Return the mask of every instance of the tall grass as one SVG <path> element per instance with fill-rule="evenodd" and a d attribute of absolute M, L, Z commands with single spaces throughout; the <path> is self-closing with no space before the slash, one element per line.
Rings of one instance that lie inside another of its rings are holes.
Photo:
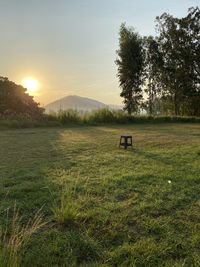
<path fill-rule="evenodd" d="M 62 225 L 72 225 L 83 219 L 82 216 L 86 209 L 87 203 L 90 198 L 88 183 L 88 179 L 84 180 L 80 179 L 79 175 L 75 178 L 68 174 L 64 172 L 60 177 L 59 188 L 58 192 L 53 191 L 49 190 L 52 198 L 52 209 L 54 221 Z"/>
<path fill-rule="evenodd" d="M 180 116 L 160 116 L 138 115 L 129 115 L 125 112 L 121 110 L 120 110 L 99 109 L 99 110 L 94 111 L 83 114 L 72 110 L 64 111 L 60 112 L 62 113 L 54 114 L 59 122 L 63 125 L 66 125 L 71 123 L 78 124 L 87 124 L 91 125 L 102 124 L 112 123 L 116 124 L 139 123 L 179 123 L 177 122 L 184 123 L 200 123 L 200 117 Z"/>
<path fill-rule="evenodd" d="M 79 215 L 79 207 L 75 199 L 76 196 L 77 184 L 75 180 L 72 184 L 68 184 L 64 183 L 62 184 L 61 189 L 57 198 L 52 197 L 53 202 L 52 209 L 54 220 L 60 224 L 65 225 L 69 225 L 75 223 Z"/>
<path fill-rule="evenodd" d="M 81 114 L 76 110 L 68 109 L 70 110 L 63 111 L 59 111 L 56 115 L 57 120 L 61 122 L 63 124 L 74 123 L 76 124 L 81 122 L 82 120 Z"/>
<path fill-rule="evenodd" d="M 37 119 L 28 118 L 23 116 L 7 117 L 0 117 L 0 128 L 17 128 L 40 127 L 65 126 L 71 124 L 78 125 L 82 124 L 83 125 L 93 125 L 113 123 L 114 124 L 148 123 L 200 123 L 200 117 L 182 116 L 164 116 L 134 115 L 129 115 L 125 112 L 121 110 L 116 110 L 102 109 L 93 111 L 86 113 L 79 112 L 71 109 L 72 110 L 60 111 L 56 113 L 44 114 L 41 118 Z"/>
<path fill-rule="evenodd" d="M 21 258 L 20 257 L 20 252 L 23 247 L 28 241 L 33 234 L 43 226 L 45 225 L 45 224 L 42 217 L 41 210 L 38 211 L 32 219 L 30 219 L 24 226 L 22 223 L 23 216 L 19 216 L 19 211 L 16 207 L 16 205 L 15 204 L 11 222 L 11 224 L 7 225 L 8 226 L 4 229 L 0 229 L 0 266 L 3 267 L 20 267 Z"/>
<path fill-rule="evenodd" d="M 5 116 L 0 116 L 0 128 L 23 128 L 42 127 L 47 127 L 60 126 L 62 125 L 60 121 L 58 119 L 56 114 L 47 114 L 42 116 L 38 118 L 33 118 L 25 116 L 22 113 L 21 115 Z"/>

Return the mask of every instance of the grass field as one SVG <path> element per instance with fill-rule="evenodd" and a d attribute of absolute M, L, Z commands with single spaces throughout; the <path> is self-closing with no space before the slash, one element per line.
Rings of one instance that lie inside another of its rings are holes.
<path fill-rule="evenodd" d="M 2 232 L 7 231 L 0 243 L 0 256 L 5 257 L 3 247 L 12 233 L 10 229 L 13 219 L 13 207 L 16 206 L 23 217 L 17 223 L 21 225 L 26 225 L 29 219 L 33 218 L 36 212 L 42 207 L 43 220 L 47 223 L 38 229 L 20 248 L 15 256 L 19 258 L 16 266 L 27 267 L 102 266 L 138 266 L 167 266 L 200 266 L 200 124 L 137 124 L 129 126 L 115 126 L 51 128 L 1 130 L 0 135 L 0 222 Z M 129 133 L 133 135 L 134 149 L 123 150 L 118 148 L 119 136 L 124 133 Z M 14 267 L 5 262 L 1 267 Z"/>

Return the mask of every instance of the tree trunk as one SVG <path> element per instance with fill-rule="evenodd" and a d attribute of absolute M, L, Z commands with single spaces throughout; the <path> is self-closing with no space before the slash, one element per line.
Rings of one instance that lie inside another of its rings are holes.
<path fill-rule="evenodd" d="M 179 100 L 177 94 L 178 93 L 175 93 L 174 98 L 174 110 L 175 116 L 179 116 L 180 114 L 180 109 Z"/>
<path fill-rule="evenodd" d="M 129 115 L 131 115 L 132 111 L 130 106 L 128 106 L 127 110 Z"/>

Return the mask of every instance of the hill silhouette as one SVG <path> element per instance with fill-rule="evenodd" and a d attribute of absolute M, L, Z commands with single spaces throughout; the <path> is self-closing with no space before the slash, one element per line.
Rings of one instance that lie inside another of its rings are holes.
<path fill-rule="evenodd" d="M 84 112 L 91 111 L 104 108 L 119 109 L 122 107 L 115 105 L 107 105 L 99 101 L 92 99 L 75 95 L 70 95 L 65 97 L 48 104 L 48 105 L 45 106 L 46 112 L 56 112 L 60 110 L 66 110 L 71 109 Z"/>

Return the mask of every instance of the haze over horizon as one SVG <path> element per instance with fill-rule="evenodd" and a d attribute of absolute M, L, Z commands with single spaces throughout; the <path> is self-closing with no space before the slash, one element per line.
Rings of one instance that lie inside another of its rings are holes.
<path fill-rule="evenodd" d="M 52 0 L 35 1 L 15 0 L 0 0 L 1 7 L 0 11 L 1 33 L 1 52 L 0 75 L 5 76 L 17 83 L 21 83 L 25 77 L 33 77 L 39 81 L 40 86 L 39 91 L 35 95 L 35 99 L 44 105 L 68 95 L 77 95 L 95 99 L 106 104 L 121 104 L 122 100 L 119 95 L 120 89 L 118 85 L 117 72 L 117 67 L 114 62 L 116 58 L 116 51 L 118 48 L 118 35 L 120 24 L 125 21 L 128 26 L 132 26 L 142 35 L 155 35 L 155 17 L 167 12 L 178 17 L 182 17 L 186 15 L 189 7 L 199 5 L 199 0 L 174 0 L 152 1 L 142 0 L 138 1 L 126 0 L 122 1 L 118 0 L 103 1 L 91 0 L 79 1 L 81 0 L 69 1 L 61 0 L 56 2 Z"/>

